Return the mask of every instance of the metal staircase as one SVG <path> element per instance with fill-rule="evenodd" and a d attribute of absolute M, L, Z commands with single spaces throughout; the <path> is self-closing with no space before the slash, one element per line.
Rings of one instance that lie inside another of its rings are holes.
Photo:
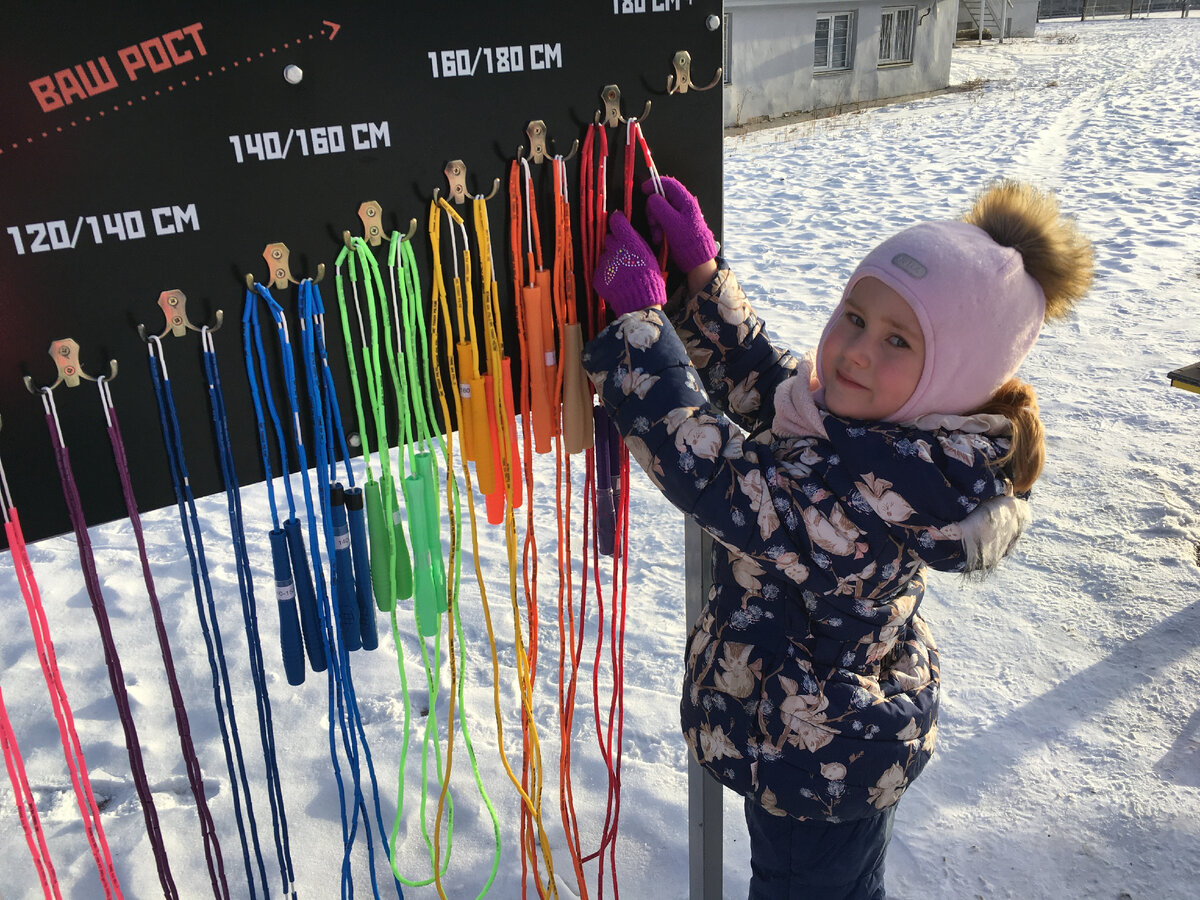
<path fill-rule="evenodd" d="M 958 8 L 957 33 L 965 40 L 978 36 L 981 28 L 990 32 L 992 38 L 1003 39 L 1006 35 L 1006 29 L 1004 25 L 1009 4 L 1004 0 L 959 0 Z"/>

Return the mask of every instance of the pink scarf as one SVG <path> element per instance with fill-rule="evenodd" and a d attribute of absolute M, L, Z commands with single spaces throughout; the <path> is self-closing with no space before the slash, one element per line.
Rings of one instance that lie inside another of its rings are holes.
<path fill-rule="evenodd" d="M 800 359 L 795 376 L 784 380 L 777 388 L 774 396 L 775 416 L 770 429 L 778 437 L 828 437 L 816 401 L 823 399 L 823 390 L 816 371 L 816 350 L 810 350 Z"/>

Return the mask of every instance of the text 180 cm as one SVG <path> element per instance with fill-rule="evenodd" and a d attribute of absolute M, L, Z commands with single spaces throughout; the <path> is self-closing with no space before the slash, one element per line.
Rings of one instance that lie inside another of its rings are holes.
<path fill-rule="evenodd" d="M 681 7 L 680 0 L 613 0 L 613 14 L 635 14 L 649 12 L 658 12 L 679 11 Z M 691 0 L 688 0 L 688 5 L 691 6 Z"/>
<path fill-rule="evenodd" d="M 427 52 L 434 78 L 468 77 L 480 74 L 501 74 L 559 68 L 563 66 L 561 43 L 503 46 L 501 47 L 481 47 L 474 50 L 467 49 L 432 51 Z"/>

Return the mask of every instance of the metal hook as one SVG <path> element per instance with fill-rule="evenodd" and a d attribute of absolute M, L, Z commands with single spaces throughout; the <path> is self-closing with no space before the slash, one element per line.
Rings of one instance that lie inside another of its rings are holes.
<path fill-rule="evenodd" d="M 96 382 L 96 378 L 85 373 L 80 366 L 78 360 L 79 345 L 71 337 L 52 342 L 48 352 L 54 360 L 59 374 L 54 383 L 44 388 L 36 387 L 31 375 L 22 378 L 28 391 L 36 396 L 44 390 L 52 391 L 61 383 L 66 383 L 67 387 L 73 388 L 78 386 L 80 379 Z M 116 359 L 111 359 L 109 363 L 109 374 L 105 379 L 110 382 L 116 378 L 118 368 Z"/>
<path fill-rule="evenodd" d="M 468 192 L 466 184 L 466 165 L 460 158 L 448 162 L 444 170 L 445 175 L 449 184 L 450 198 L 457 204 L 461 205 L 472 195 Z M 483 200 L 491 200 L 498 193 L 500 185 L 500 178 L 495 178 L 491 192 Z M 438 200 L 439 190 L 435 188 L 434 195 L 434 202 Z"/>
<path fill-rule="evenodd" d="M 290 252 L 285 244 L 281 242 L 267 244 L 262 254 L 270 270 L 269 286 L 279 290 L 286 289 L 289 284 L 297 284 L 301 283 L 292 275 L 290 268 Z M 314 283 L 319 283 L 324 277 L 325 267 L 324 263 L 319 263 Z M 246 274 L 245 281 L 248 289 L 253 290 L 255 280 L 253 274 Z"/>
<path fill-rule="evenodd" d="M 166 317 L 166 327 L 162 333 L 156 336 L 160 339 L 170 332 L 176 337 L 183 337 L 188 330 L 199 332 L 203 329 L 191 323 L 186 312 L 186 296 L 180 289 L 161 292 L 157 302 Z M 216 324 L 208 328 L 210 333 L 215 333 L 223 323 L 223 310 L 217 310 L 214 317 Z M 151 339 L 143 324 L 138 324 L 137 331 L 142 340 L 148 343 Z"/>
<path fill-rule="evenodd" d="M 605 85 L 601 92 L 601 98 L 604 104 L 604 110 L 595 112 L 594 122 L 599 124 L 603 115 L 604 124 L 608 127 L 616 127 L 628 120 L 620 114 L 620 88 L 615 84 Z M 651 106 L 651 101 L 647 100 L 642 114 L 638 119 L 643 123 L 648 117 Z"/>
<path fill-rule="evenodd" d="M 359 206 L 358 215 L 363 225 L 364 240 L 372 246 L 379 246 L 384 236 L 382 209 L 378 201 L 365 201 Z M 403 236 L 402 240 L 411 240 L 417 229 L 417 219 L 412 217 L 407 233 Z M 342 234 L 343 243 L 348 249 L 352 249 L 352 235 L 347 229 Z"/>
<path fill-rule="evenodd" d="M 712 81 L 706 87 L 701 87 L 692 80 L 691 71 L 692 60 L 689 51 L 681 50 L 674 55 L 673 60 L 674 74 L 667 77 L 667 94 L 685 93 L 690 89 L 701 91 L 706 91 L 714 87 L 720 82 L 723 72 L 722 68 L 718 67 Z"/>
<path fill-rule="evenodd" d="M 372 247 L 378 247 L 383 239 L 382 214 L 382 209 L 378 201 L 364 201 L 358 209 L 358 215 L 363 225 L 363 232 L 364 238 Z"/>
<path fill-rule="evenodd" d="M 530 151 L 528 159 L 531 163 L 539 164 L 552 155 L 547 151 L 547 130 L 544 120 L 532 120 L 527 126 L 526 133 L 530 141 Z M 579 143 L 576 138 L 569 153 L 564 157 L 564 161 L 571 159 L 578 151 Z M 518 148 L 517 159 L 523 158 L 525 149 L 524 144 Z"/>

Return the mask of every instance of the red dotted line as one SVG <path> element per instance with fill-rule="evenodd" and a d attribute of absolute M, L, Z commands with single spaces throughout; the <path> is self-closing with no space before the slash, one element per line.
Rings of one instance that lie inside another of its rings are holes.
<path fill-rule="evenodd" d="M 289 49 L 294 45 L 299 45 L 306 39 L 310 41 L 326 35 L 326 30 L 322 29 L 315 34 L 310 34 L 305 38 L 298 38 L 292 42 L 283 43 L 282 48 L 271 47 L 268 51 L 259 51 L 257 56 L 251 55 L 246 56 L 244 62 L 248 64 L 266 58 L 268 53 L 275 54 L 281 49 Z M 122 108 L 120 104 L 114 104 L 112 110 L 100 109 L 94 115 L 87 115 L 77 120 L 72 120 L 67 127 L 74 128 L 104 117 L 111 112 L 118 112 Z M 34 135 L 25 138 L 24 142 L 14 140 L 9 147 L 0 147 L 0 155 L 34 143 L 38 136 Z M 224 73 L 240 67 L 243 63 L 239 58 L 228 65 L 222 65 L 217 69 L 207 71 L 207 77 L 213 77 L 219 73 Z M 203 75 L 196 75 L 190 80 L 184 79 L 177 86 L 182 88 L 201 81 Z M 154 90 L 152 94 L 142 94 L 139 99 L 144 102 L 163 95 L 163 90 Z M 65 128 L 57 125 L 53 132 L 47 131 L 40 132 L 40 139 L 48 138 L 53 134 L 63 133 Z M 166 94 L 173 93 L 177 85 L 170 84 L 165 87 Z M 125 107 L 133 107 L 135 100 L 126 100 Z"/>

